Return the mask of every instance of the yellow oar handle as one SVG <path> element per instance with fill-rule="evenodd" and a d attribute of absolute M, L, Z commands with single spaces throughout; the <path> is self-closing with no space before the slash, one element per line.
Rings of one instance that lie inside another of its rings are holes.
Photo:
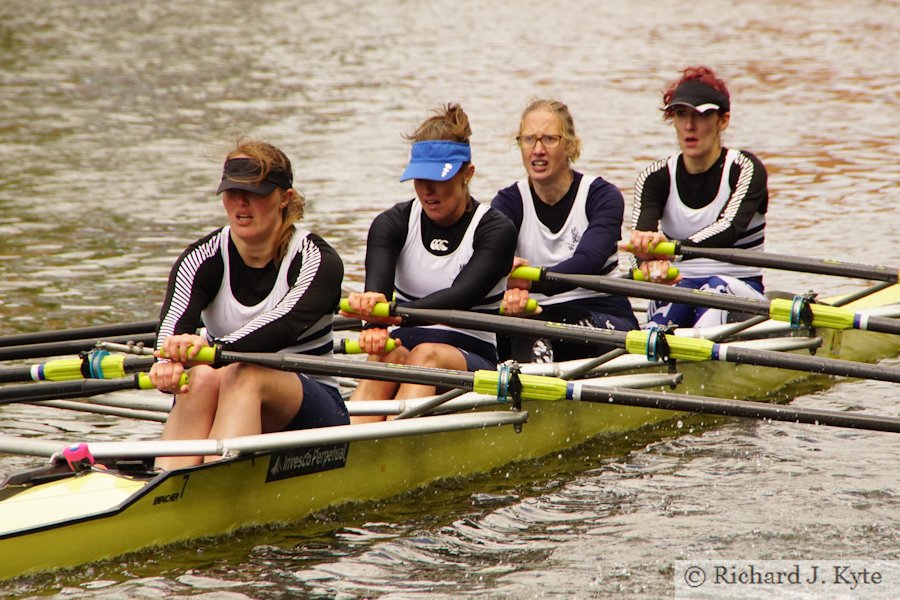
<path fill-rule="evenodd" d="M 378 302 L 373 308 L 371 315 L 378 317 L 391 317 L 391 304 L 386 302 Z M 350 306 L 348 298 L 342 298 L 339 305 L 341 310 L 347 312 L 352 313 L 354 312 Z"/>
<path fill-rule="evenodd" d="M 381 317 L 391 317 L 391 304 L 387 303 L 376 303 L 372 311 L 372 316 Z M 531 313 L 535 312 L 538 306 L 537 300 L 532 299 L 528 300 L 525 313 Z M 340 309 L 346 312 L 353 312 L 349 304 L 349 300 L 345 298 L 340 300 Z"/>
<path fill-rule="evenodd" d="M 194 362 L 206 363 L 211 364 L 215 362 L 216 358 L 216 346 L 204 346 L 199 350 L 198 355 L 191 359 Z M 160 350 L 161 357 L 168 358 L 164 351 Z"/>
<path fill-rule="evenodd" d="M 360 354 L 364 353 L 357 339 L 355 340 L 346 339 L 342 345 L 345 354 Z M 384 352 L 391 352 L 397 347 L 396 342 L 393 338 L 389 338 L 385 341 Z"/>
<path fill-rule="evenodd" d="M 538 306 L 538 302 L 533 298 L 529 298 L 526 304 L 525 310 L 525 314 L 532 314 L 537 310 Z M 506 312 L 501 305 L 500 314 L 506 314 Z"/>
<path fill-rule="evenodd" d="M 522 279 L 529 281 L 538 282 L 541 278 L 541 273 L 542 269 L 540 267 L 520 266 L 515 269 L 510 273 L 509 277 L 513 278 Z"/>
<path fill-rule="evenodd" d="M 649 253 L 670 256 L 680 254 L 680 251 L 676 242 L 669 241 L 665 242 L 662 242 L 658 244 L 649 246 Z M 634 252 L 634 246 L 629 243 L 627 247 L 629 252 Z"/>
<path fill-rule="evenodd" d="M 141 372 L 137 376 L 138 388 L 144 390 L 155 389 L 155 387 L 151 381 L 148 373 Z M 188 381 L 187 373 L 183 373 L 181 377 L 179 385 L 186 385 Z"/>
<path fill-rule="evenodd" d="M 631 278 L 635 281 L 648 281 L 644 274 L 641 270 L 636 268 L 631 270 Z M 678 267 L 670 266 L 667 271 L 665 279 L 669 280 L 674 279 L 678 276 L 679 272 Z"/>

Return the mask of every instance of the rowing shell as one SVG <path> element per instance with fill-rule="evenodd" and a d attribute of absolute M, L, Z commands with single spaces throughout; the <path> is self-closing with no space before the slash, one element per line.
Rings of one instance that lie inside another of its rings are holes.
<path fill-rule="evenodd" d="M 0 491 L 0 580 L 35 571 L 69 567 L 144 548 L 228 532 L 245 527 L 294 521 L 326 508 L 348 503 L 386 499 L 439 480 L 481 474 L 516 461 L 539 458 L 572 447 L 597 436 L 618 434 L 671 419 L 676 413 L 662 410 L 590 403 L 525 401 L 522 412 L 492 409 L 394 421 L 262 435 L 222 442 L 211 440 L 178 443 L 216 444 L 197 448 L 197 454 L 218 453 L 231 456 L 215 463 L 164 472 L 149 472 L 139 467 L 132 473 L 96 468 L 42 482 L 24 475 L 12 478 Z M 683 363 L 684 391 L 719 397 L 758 398 L 807 376 L 786 370 L 720 363 Z M 756 347 L 807 352 L 814 346 L 819 354 L 854 360 L 871 360 L 900 353 L 900 336 L 850 330 L 841 332 L 823 331 L 820 339 L 790 337 L 747 341 Z M 121 465 L 135 465 L 127 458 L 148 452 L 140 444 L 157 444 L 160 449 L 173 442 L 110 442 L 89 445 L 95 456 L 122 457 Z M 893 286 L 867 302 L 873 305 L 896 304 L 874 312 L 882 316 L 900 316 L 900 286 Z M 634 370 L 652 365 L 643 357 L 629 355 L 603 367 L 610 371 Z M 34 454 L 49 456 L 64 449 L 63 443 L 34 440 Z M 781 325 L 763 324 L 756 335 L 773 335 Z"/>

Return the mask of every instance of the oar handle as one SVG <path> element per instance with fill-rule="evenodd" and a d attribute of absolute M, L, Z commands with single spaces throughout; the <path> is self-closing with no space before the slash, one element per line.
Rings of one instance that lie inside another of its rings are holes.
<path fill-rule="evenodd" d="M 648 281 L 644 274 L 642 270 L 635 268 L 630 271 L 630 275 L 632 280 L 637 281 Z M 678 268 L 673 266 L 669 266 L 666 273 L 665 279 L 670 280 L 675 279 L 679 274 Z"/>
<path fill-rule="evenodd" d="M 393 303 L 376 303 L 371 314 L 376 317 L 387 317 L 394 316 Z M 538 307 L 538 303 L 535 299 L 530 298 L 527 303 L 525 312 L 529 314 L 534 313 Z M 343 311 L 352 313 L 353 312 L 349 304 L 349 300 L 345 298 L 340 300 L 340 309 Z M 504 312 L 501 308 L 500 313 L 503 314 Z M 518 267 L 521 268 L 528 268 L 526 267 Z"/>
<path fill-rule="evenodd" d="M 681 241 L 668 241 L 666 242 L 661 242 L 657 244 L 649 246 L 649 252 L 653 254 L 668 256 L 681 255 Z M 630 242 L 627 246 L 627 250 L 630 252 L 634 252 L 634 246 Z"/>
<path fill-rule="evenodd" d="M 145 390 L 156 389 L 151 380 L 148 373 L 142 372 L 135 375 L 135 379 L 138 389 Z M 188 377 L 186 373 L 183 373 L 179 382 L 179 385 L 186 385 L 188 381 Z"/>
<path fill-rule="evenodd" d="M 365 353 L 362 349 L 358 341 L 347 338 L 344 338 L 339 345 L 344 354 L 361 354 Z M 396 349 L 396 341 L 392 338 L 388 338 L 385 343 L 384 352 L 390 352 Z"/>

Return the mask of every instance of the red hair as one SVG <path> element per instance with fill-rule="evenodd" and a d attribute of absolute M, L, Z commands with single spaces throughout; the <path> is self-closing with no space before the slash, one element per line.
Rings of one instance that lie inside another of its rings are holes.
<path fill-rule="evenodd" d="M 668 106 L 673 95 L 677 87 L 686 81 L 697 80 L 723 94 L 730 102 L 730 94 L 724 81 L 717 77 L 715 73 L 710 67 L 700 65 L 688 67 L 684 69 L 681 78 L 671 83 L 663 93 L 663 106 Z"/>

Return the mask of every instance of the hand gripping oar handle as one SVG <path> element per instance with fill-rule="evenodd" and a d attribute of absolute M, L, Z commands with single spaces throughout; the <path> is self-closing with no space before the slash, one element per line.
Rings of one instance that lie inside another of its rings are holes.
<path fill-rule="evenodd" d="M 897 283 L 900 279 L 900 269 L 888 266 L 851 263 L 828 259 L 820 259 L 801 257 L 757 251 L 731 248 L 714 248 L 685 246 L 679 241 L 668 241 L 650 247 L 650 253 L 670 256 L 679 255 L 685 258 L 707 258 L 735 264 L 771 268 L 783 270 L 856 278 Z M 634 249 L 629 245 L 629 251 Z"/>
<path fill-rule="evenodd" d="M 357 340 L 346 338 L 342 338 L 336 345 L 335 352 L 347 354 L 360 354 L 365 353 Z M 392 338 L 388 338 L 385 343 L 384 350 L 385 353 L 390 352 L 397 348 L 396 340 Z"/>
<path fill-rule="evenodd" d="M 396 301 L 389 303 L 376 303 L 372 311 L 372 316 L 379 317 L 401 316 L 395 313 L 397 306 Z M 538 307 L 538 301 L 530 297 L 527 302 L 525 312 L 528 314 L 534 313 Z M 340 300 L 340 309 L 345 312 L 351 313 L 353 312 L 350 306 L 348 299 L 345 298 Z M 500 314 L 505 314 L 501 307 Z"/>
<path fill-rule="evenodd" d="M 537 267 L 519 267 L 513 273 L 514 277 L 535 281 L 556 281 L 602 292 L 640 297 L 665 302 L 671 302 L 767 316 L 771 319 L 792 323 L 797 311 L 793 301 L 783 299 L 767 301 L 683 288 L 648 282 L 634 282 L 607 276 L 562 274 Z M 812 315 L 811 325 L 820 327 L 844 329 L 851 328 L 883 333 L 900 334 L 900 321 L 890 318 L 869 316 L 842 308 L 814 303 L 807 303 Z"/>

